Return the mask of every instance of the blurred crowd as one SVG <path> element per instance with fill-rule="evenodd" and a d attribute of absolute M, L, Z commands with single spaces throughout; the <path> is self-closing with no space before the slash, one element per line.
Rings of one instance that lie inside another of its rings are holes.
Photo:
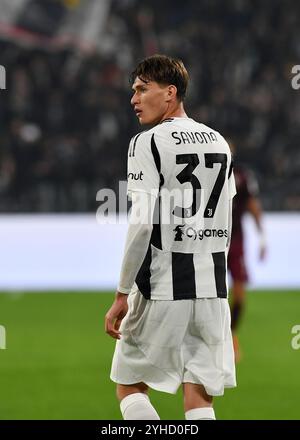
<path fill-rule="evenodd" d="M 258 179 L 263 205 L 266 210 L 296 210 L 300 208 L 300 92 L 291 87 L 291 70 L 293 65 L 300 64 L 300 28 L 297 13 L 298 3 L 294 0 L 263 2 L 256 0 L 207 0 L 163 1 L 112 0 L 103 35 L 93 51 L 82 51 L 72 48 L 50 49 L 26 45 L 4 39 L 0 40 L 0 64 L 5 66 L 7 75 L 7 89 L 0 92 L 0 212 L 77 212 L 96 211 L 96 191 L 106 187 L 118 191 L 119 180 L 125 180 L 128 142 L 133 135 L 140 130 L 130 106 L 131 89 L 127 78 L 138 60 L 157 52 L 182 58 L 190 72 L 191 82 L 186 104 L 190 116 L 216 129 L 234 141 L 237 149 L 236 160 L 251 168 Z"/>

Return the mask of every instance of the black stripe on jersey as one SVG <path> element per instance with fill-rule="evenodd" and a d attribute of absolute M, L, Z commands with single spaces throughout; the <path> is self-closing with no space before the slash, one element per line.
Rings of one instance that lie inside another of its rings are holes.
<path fill-rule="evenodd" d="M 134 157 L 135 156 L 135 152 L 137 140 L 139 137 L 143 132 L 142 132 L 137 135 L 136 136 L 134 140 L 131 153 L 130 157 Z"/>
<path fill-rule="evenodd" d="M 158 249 L 162 250 L 161 230 L 160 209 L 161 209 L 160 204 L 160 197 L 158 196 L 155 202 L 153 217 L 154 220 L 152 232 L 150 243 Z"/>
<path fill-rule="evenodd" d="M 172 270 L 173 292 L 173 296 L 174 300 L 191 299 L 196 298 L 196 292 L 195 271 L 193 258 L 193 254 L 189 254 L 172 252 Z"/>
<path fill-rule="evenodd" d="M 139 133 L 134 137 L 133 138 L 132 137 L 133 141 L 130 146 L 129 151 L 129 157 L 134 157 L 135 155 L 135 151 L 137 140 L 142 133 L 144 133 L 144 131 Z"/>
<path fill-rule="evenodd" d="M 143 262 L 140 268 L 135 281 L 140 291 L 145 298 L 146 299 L 150 299 L 151 297 L 151 286 L 150 282 L 151 274 L 150 268 L 152 259 L 151 244 L 149 244 L 147 252 Z"/>
<path fill-rule="evenodd" d="M 162 250 L 161 232 L 160 209 L 160 196 L 159 194 L 156 200 L 154 211 L 154 215 L 155 221 L 153 225 L 153 229 L 151 239 L 151 243 L 158 249 Z M 151 149 L 157 170 L 159 174 L 160 178 L 160 189 L 164 182 L 164 179 L 161 173 L 161 161 L 159 152 L 154 138 L 154 133 L 151 138 Z"/>
<path fill-rule="evenodd" d="M 217 253 L 212 253 L 214 264 L 215 286 L 216 284 L 217 297 L 223 298 L 227 298 L 226 276 L 226 265 L 225 252 L 215 252 Z"/>
<path fill-rule="evenodd" d="M 136 136 L 139 136 L 137 135 L 131 139 L 129 146 L 129 152 L 128 157 L 132 157 L 133 143 Z"/>
<path fill-rule="evenodd" d="M 161 172 L 161 161 L 159 152 L 154 138 L 154 133 L 151 138 L 151 149 L 155 163 L 156 167 L 160 177 L 160 189 L 161 187 L 164 183 L 164 178 Z"/>
<path fill-rule="evenodd" d="M 152 134 L 151 141 L 151 150 L 154 158 L 155 164 L 159 174 L 161 173 L 161 161 L 160 157 L 156 144 L 154 137 L 154 134 Z"/>

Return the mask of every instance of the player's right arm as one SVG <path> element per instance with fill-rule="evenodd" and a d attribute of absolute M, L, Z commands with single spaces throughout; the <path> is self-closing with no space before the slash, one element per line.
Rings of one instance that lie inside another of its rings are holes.
<path fill-rule="evenodd" d="M 137 274 L 146 254 L 151 236 L 152 231 L 153 215 L 155 206 L 155 202 L 159 191 L 159 176 L 153 156 L 152 149 L 154 135 L 145 132 L 138 135 L 131 141 L 128 156 L 128 178 L 127 193 L 132 202 L 131 212 L 121 272 L 118 290 L 120 292 L 128 294 L 132 287 Z"/>
<path fill-rule="evenodd" d="M 127 296 L 131 290 L 141 265 L 146 255 L 151 237 L 154 210 L 159 188 L 159 175 L 154 160 L 151 148 L 151 138 L 145 133 L 139 143 L 135 142 L 130 142 L 128 161 L 128 195 L 132 201 L 132 205 L 127 234 L 124 254 L 119 283 L 114 303 L 106 315 L 105 320 L 105 331 L 114 338 L 119 339 L 121 335 L 119 331 L 119 327 L 123 318 L 126 314 L 128 309 L 127 302 Z"/>
<path fill-rule="evenodd" d="M 105 316 L 105 332 L 115 339 L 120 339 L 121 334 L 119 330 L 120 325 L 128 310 L 127 297 L 128 295 L 122 293 L 117 291 L 114 302 Z"/>
<path fill-rule="evenodd" d="M 122 320 L 125 316 L 128 310 L 127 299 L 137 275 L 141 264 L 146 256 L 152 231 L 152 220 L 155 203 L 155 199 L 150 195 L 146 193 L 141 193 L 133 191 L 131 195 L 132 199 L 132 207 L 127 234 L 124 254 L 121 271 L 119 285 L 116 294 L 114 303 L 107 313 L 105 319 L 105 331 L 111 336 L 116 339 L 120 339 L 121 335 L 119 328 Z"/>

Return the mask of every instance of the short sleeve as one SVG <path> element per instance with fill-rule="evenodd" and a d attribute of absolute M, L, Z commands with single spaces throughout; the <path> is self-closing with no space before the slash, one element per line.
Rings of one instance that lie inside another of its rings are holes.
<path fill-rule="evenodd" d="M 138 191 L 147 193 L 157 197 L 159 190 L 159 185 L 160 179 L 158 169 L 153 155 L 151 146 L 154 134 L 150 134 L 147 132 L 143 132 L 133 138 L 130 143 L 128 155 L 127 183 L 128 181 L 127 191 L 128 195 L 130 198 L 133 191 Z"/>

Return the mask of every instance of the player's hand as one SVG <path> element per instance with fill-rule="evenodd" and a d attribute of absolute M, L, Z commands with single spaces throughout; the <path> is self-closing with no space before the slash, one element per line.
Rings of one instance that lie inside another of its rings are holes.
<path fill-rule="evenodd" d="M 127 299 L 128 295 L 117 292 L 115 300 L 111 307 L 108 311 L 105 316 L 105 332 L 109 335 L 115 339 L 121 339 L 121 334 L 119 330 L 122 320 L 125 316 L 128 310 Z"/>

